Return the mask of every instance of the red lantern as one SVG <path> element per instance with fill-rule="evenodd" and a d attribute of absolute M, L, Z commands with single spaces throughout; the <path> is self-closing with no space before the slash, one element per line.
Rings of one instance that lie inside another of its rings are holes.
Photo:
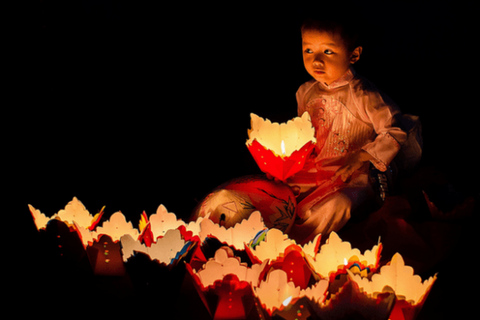
<path fill-rule="evenodd" d="M 251 128 L 248 132 L 249 138 L 246 143 L 248 148 L 262 172 L 263 171 L 282 181 L 300 171 L 314 148 L 316 142 L 315 133 L 309 114 L 306 111 L 301 117 L 297 117 L 285 123 L 272 123 L 270 120 L 261 118 L 254 114 L 251 114 Z"/>

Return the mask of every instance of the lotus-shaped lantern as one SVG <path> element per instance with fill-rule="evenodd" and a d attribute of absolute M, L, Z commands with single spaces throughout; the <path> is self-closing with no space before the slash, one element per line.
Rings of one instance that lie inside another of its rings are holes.
<path fill-rule="evenodd" d="M 269 119 L 264 119 L 252 113 L 251 116 L 251 128 L 248 132 L 249 138 L 246 143 L 247 146 L 259 167 L 263 171 L 282 181 L 298 172 L 303 168 L 308 157 L 314 148 L 316 142 L 315 133 L 309 114 L 306 111 L 301 117 L 297 117 L 285 123 L 272 123 Z"/>
<path fill-rule="evenodd" d="M 397 252 L 392 258 L 390 264 L 384 266 L 380 269 L 380 273 L 373 275 L 371 279 L 363 278 L 359 275 L 353 275 L 350 271 L 349 274 L 352 280 L 357 283 L 361 291 L 371 296 L 377 296 L 387 291 L 394 291 L 397 298 L 394 309 L 391 311 L 390 319 L 395 320 L 413 320 L 417 316 L 423 305 L 437 277 L 437 274 L 422 282 L 421 276 L 415 275 L 412 267 L 406 265 L 402 256 Z"/>

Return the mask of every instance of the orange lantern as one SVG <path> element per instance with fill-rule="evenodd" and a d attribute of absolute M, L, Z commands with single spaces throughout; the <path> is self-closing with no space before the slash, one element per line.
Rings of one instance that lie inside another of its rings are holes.
<path fill-rule="evenodd" d="M 252 113 L 251 116 L 251 128 L 248 132 L 249 138 L 246 143 L 249 150 L 261 170 L 282 181 L 300 171 L 303 167 L 308 157 L 313 150 L 316 142 L 315 133 L 309 114 L 306 111 L 301 117 L 297 117 L 285 123 L 272 123 L 269 119 L 264 119 Z"/>

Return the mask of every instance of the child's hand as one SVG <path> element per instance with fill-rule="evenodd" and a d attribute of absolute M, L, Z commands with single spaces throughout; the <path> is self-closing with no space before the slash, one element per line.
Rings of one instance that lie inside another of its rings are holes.
<path fill-rule="evenodd" d="M 373 158 L 370 154 L 363 150 L 359 150 L 347 155 L 344 165 L 337 170 L 331 180 L 334 181 L 340 176 L 342 181 L 346 182 L 350 178 L 352 174 L 363 166 L 367 162 L 373 159 Z"/>

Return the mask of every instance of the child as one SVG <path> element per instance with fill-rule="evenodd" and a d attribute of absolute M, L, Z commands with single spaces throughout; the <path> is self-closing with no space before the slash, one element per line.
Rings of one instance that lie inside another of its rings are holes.
<path fill-rule="evenodd" d="M 400 128 L 395 119 L 405 120 L 390 100 L 379 92 L 374 85 L 357 74 L 351 66 L 361 58 L 362 50 L 353 25 L 340 19 L 306 19 L 302 27 L 303 54 L 305 69 L 314 78 L 301 86 L 297 91 L 298 113 L 300 117 L 305 111 L 310 114 L 315 129 L 317 142 L 314 153 L 301 171 L 286 181 L 297 194 L 297 207 L 291 211 L 294 195 L 290 190 L 280 190 L 282 183 L 262 177 L 245 177 L 224 184 L 204 199 L 195 210 L 192 219 L 205 216 L 210 213 L 210 218 L 219 224 L 232 225 L 243 220 L 254 210 L 260 210 L 267 227 L 280 228 L 299 243 L 308 242 L 321 232 L 326 238 L 331 231 L 337 231 L 344 226 L 351 216 L 362 209 L 371 209 L 375 194 L 369 182 L 369 173 L 371 165 L 384 172 L 407 139 L 407 133 Z M 421 153 L 420 145 L 413 142 L 402 147 L 402 162 L 414 163 Z M 237 184 L 242 184 L 242 194 L 238 193 Z M 273 198 L 283 205 L 271 205 Z M 294 210 L 297 218 L 293 224 Z"/>
<path fill-rule="evenodd" d="M 298 199 L 297 214 L 299 218 L 290 232 L 290 236 L 300 242 L 307 242 L 319 233 L 326 234 L 339 230 L 362 205 L 366 205 L 373 197 L 373 191 L 368 182 L 370 163 L 381 171 L 386 171 L 390 163 L 394 159 L 408 135 L 398 125 L 395 120 L 399 113 L 395 106 L 368 81 L 357 74 L 351 66 L 361 58 L 362 48 L 357 42 L 358 37 L 353 26 L 334 19 L 319 20 L 309 18 L 302 24 L 302 41 L 304 66 L 313 79 L 303 84 L 297 91 L 298 114 L 309 113 L 316 131 L 317 142 L 314 155 L 303 170 L 289 180 L 289 185 L 301 191 Z"/>

